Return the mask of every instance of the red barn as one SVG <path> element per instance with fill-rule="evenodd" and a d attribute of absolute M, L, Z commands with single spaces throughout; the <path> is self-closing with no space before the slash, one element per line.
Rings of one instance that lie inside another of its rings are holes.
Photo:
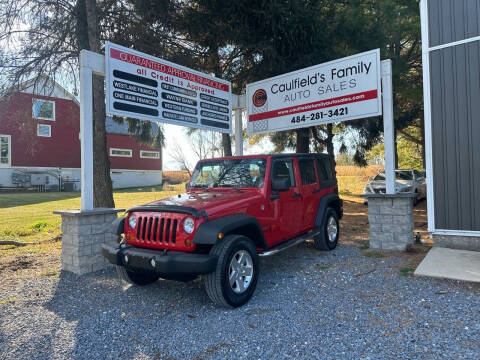
<path fill-rule="evenodd" d="M 79 131 L 80 127 L 79 112 L 79 104 L 73 96 L 52 80 L 45 79 L 42 83 L 36 85 L 33 81 L 23 84 L 19 90 L 0 100 L 0 188 L 25 187 L 37 187 L 48 190 L 80 190 L 80 146 Z M 107 133 L 107 146 L 110 156 L 112 181 L 114 188 L 157 185 L 162 183 L 162 150 L 140 143 L 128 133 L 126 124 L 118 124 L 108 117 L 106 121 Z M 154 123 L 152 127 L 155 134 L 159 129 Z"/>

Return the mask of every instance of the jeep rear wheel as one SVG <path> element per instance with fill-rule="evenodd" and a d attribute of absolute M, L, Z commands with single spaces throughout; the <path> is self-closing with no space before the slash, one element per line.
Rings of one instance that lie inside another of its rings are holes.
<path fill-rule="evenodd" d="M 131 284 L 138 285 L 142 286 L 151 284 L 155 282 L 160 278 L 158 276 L 151 274 L 142 273 L 130 271 L 125 268 L 126 267 L 120 266 L 116 266 L 117 273 L 121 279 Z"/>
<path fill-rule="evenodd" d="M 340 230 L 337 212 L 332 208 L 327 208 L 322 224 L 319 235 L 314 238 L 314 245 L 317 249 L 325 251 L 329 251 L 335 249 L 336 245 L 337 246 Z"/>
<path fill-rule="evenodd" d="M 210 299 L 217 305 L 228 307 L 237 307 L 246 303 L 250 298 L 255 290 L 258 278 L 259 271 L 258 262 L 258 255 L 255 246 L 251 240 L 244 236 L 238 235 L 230 235 L 225 237 L 223 241 L 213 246 L 210 254 L 219 256 L 215 272 L 205 275 L 205 282 L 206 291 Z"/>

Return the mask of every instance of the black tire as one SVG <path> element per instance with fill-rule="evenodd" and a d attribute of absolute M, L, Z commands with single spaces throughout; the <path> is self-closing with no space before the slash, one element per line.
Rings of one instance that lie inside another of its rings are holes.
<path fill-rule="evenodd" d="M 137 272 L 129 271 L 125 267 L 121 266 L 116 266 L 117 273 L 122 280 L 128 283 L 135 285 L 143 286 L 151 284 L 155 282 L 159 279 L 159 276 Z"/>
<path fill-rule="evenodd" d="M 324 251 L 330 251 L 336 248 L 340 234 L 340 227 L 338 219 L 338 216 L 336 212 L 333 208 L 327 208 L 325 214 L 324 218 L 322 222 L 320 234 L 314 238 L 314 245 L 316 249 Z M 332 218 L 336 225 L 337 230 L 335 240 L 331 241 L 328 234 L 328 225 L 331 218 Z"/>
<path fill-rule="evenodd" d="M 418 193 L 416 190 L 415 195 L 415 197 L 413 199 L 413 207 L 416 207 L 418 205 L 419 201 L 418 197 Z"/>
<path fill-rule="evenodd" d="M 218 243 L 212 247 L 210 254 L 219 256 L 216 269 L 213 273 L 206 274 L 205 279 L 205 283 L 206 291 L 210 299 L 217 305 L 225 307 L 238 307 L 244 304 L 250 299 L 254 292 L 257 284 L 259 273 L 258 256 L 255 245 L 249 238 L 239 235 L 227 235 L 222 242 Z M 247 288 L 241 293 L 236 293 L 230 284 L 229 275 L 230 265 L 234 256 L 241 250 L 248 252 L 252 262 L 252 277 Z"/>

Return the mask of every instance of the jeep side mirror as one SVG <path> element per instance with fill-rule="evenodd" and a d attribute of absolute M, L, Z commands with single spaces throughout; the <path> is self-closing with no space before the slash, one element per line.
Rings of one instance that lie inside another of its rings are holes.
<path fill-rule="evenodd" d="M 284 177 L 286 178 L 282 178 L 272 179 L 272 190 L 275 191 L 288 191 L 290 188 L 290 178 Z"/>

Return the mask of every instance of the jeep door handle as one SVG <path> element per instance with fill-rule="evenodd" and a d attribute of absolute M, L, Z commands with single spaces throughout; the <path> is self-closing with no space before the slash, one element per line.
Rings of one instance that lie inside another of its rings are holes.
<path fill-rule="evenodd" d="M 315 189 L 311 192 L 313 193 L 317 193 L 320 192 L 320 189 Z"/>
<path fill-rule="evenodd" d="M 292 195 L 292 198 L 296 198 L 301 197 L 301 194 L 300 193 L 296 193 Z"/>

